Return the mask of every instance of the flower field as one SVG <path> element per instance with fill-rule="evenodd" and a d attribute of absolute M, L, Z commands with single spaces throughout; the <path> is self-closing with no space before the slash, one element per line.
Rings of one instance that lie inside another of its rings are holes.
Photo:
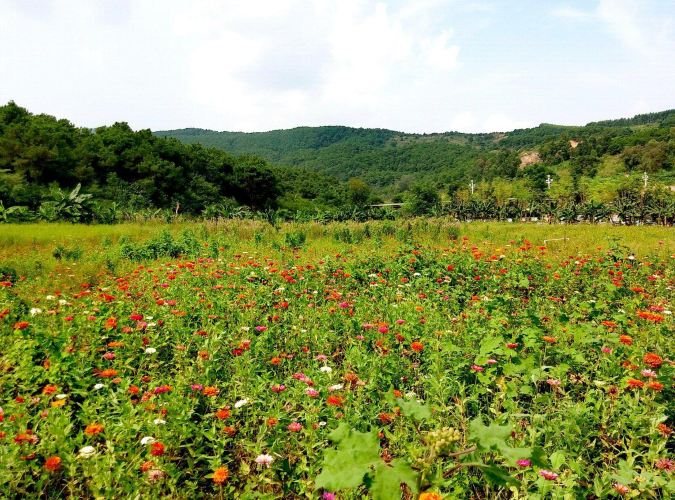
<path fill-rule="evenodd" d="M 622 228 L 621 242 L 606 237 L 607 229 L 565 234 L 572 241 L 546 241 L 545 228 L 525 238 L 526 229 L 503 225 L 497 237 L 441 223 L 359 225 L 304 228 L 210 228 L 177 236 L 174 232 L 90 241 L 77 248 L 38 242 L 40 226 L 22 240 L 4 241 L 0 269 L 0 497 L 183 498 L 475 498 L 667 498 L 673 493 L 673 290 L 675 275 L 672 229 Z"/>

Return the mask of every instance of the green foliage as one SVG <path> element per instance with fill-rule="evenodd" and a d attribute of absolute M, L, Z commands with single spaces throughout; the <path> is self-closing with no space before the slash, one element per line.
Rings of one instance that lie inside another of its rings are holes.
<path fill-rule="evenodd" d="M 156 237 L 146 242 L 137 244 L 127 243 L 123 243 L 120 248 L 120 253 L 122 257 L 133 261 L 146 261 L 164 258 L 175 258 L 182 255 L 191 256 L 195 255 L 199 250 L 199 244 L 193 233 L 188 230 L 183 231 L 178 239 L 174 238 L 169 230 L 164 230 Z"/>
<path fill-rule="evenodd" d="M 351 489 L 357 488 L 364 482 L 369 485 L 369 491 L 375 500 L 398 500 L 401 496 L 400 484 L 405 483 L 413 492 L 417 492 L 417 475 L 403 459 L 396 459 L 389 463 L 385 463 L 380 457 L 379 439 L 376 431 L 362 432 L 352 430 L 348 424 L 342 422 L 328 437 L 338 447 L 324 450 L 324 455 L 321 473 L 316 477 L 315 482 L 316 487 L 328 490 Z"/>

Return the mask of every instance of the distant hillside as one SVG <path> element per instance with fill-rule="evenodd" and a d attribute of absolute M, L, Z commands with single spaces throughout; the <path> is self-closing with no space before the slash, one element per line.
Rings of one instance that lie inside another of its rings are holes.
<path fill-rule="evenodd" d="M 413 177 L 417 180 L 430 180 L 439 185 L 462 183 L 471 178 L 513 177 L 518 166 L 520 153 L 536 151 L 544 164 L 553 165 L 569 160 L 574 156 L 569 140 L 582 145 L 576 153 L 598 157 L 623 154 L 627 148 L 645 146 L 651 142 L 659 143 L 658 159 L 636 160 L 634 167 L 646 162 L 649 170 L 669 170 L 673 163 L 675 109 L 628 118 L 590 123 L 584 126 L 565 126 L 549 124 L 502 133 L 474 134 L 451 132 L 428 134 L 412 134 L 383 129 L 369 129 L 338 126 L 307 127 L 251 133 L 235 132 L 219 132 L 201 129 L 185 129 L 154 132 L 159 136 L 176 138 L 185 143 L 196 143 L 221 149 L 234 154 L 253 154 L 279 165 L 305 167 L 345 180 L 359 176 L 374 187 L 389 187 Z"/>

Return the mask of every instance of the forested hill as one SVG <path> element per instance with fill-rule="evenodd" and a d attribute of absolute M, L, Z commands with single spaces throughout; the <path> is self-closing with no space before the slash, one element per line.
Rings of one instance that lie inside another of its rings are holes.
<path fill-rule="evenodd" d="M 675 109 L 661 112 L 640 115 L 630 118 L 590 123 L 584 126 L 567 126 L 542 124 L 537 127 L 502 133 L 472 134 L 449 132 L 433 134 L 412 134 L 383 129 L 368 129 L 337 126 L 307 127 L 251 133 L 214 131 L 194 128 L 154 132 L 160 136 L 176 138 L 186 143 L 197 143 L 222 149 L 235 154 L 254 154 L 280 165 L 308 167 L 345 180 L 358 176 L 374 187 L 389 187 L 403 180 L 404 184 L 411 180 L 433 180 L 434 184 L 450 186 L 463 183 L 470 177 L 486 179 L 497 177 L 513 177 L 521 164 L 521 156 L 528 152 L 536 152 L 535 159 L 549 165 L 559 164 L 581 154 L 596 158 L 627 153 L 633 157 L 626 160 L 630 167 L 653 171 L 671 169 L 675 155 Z"/>

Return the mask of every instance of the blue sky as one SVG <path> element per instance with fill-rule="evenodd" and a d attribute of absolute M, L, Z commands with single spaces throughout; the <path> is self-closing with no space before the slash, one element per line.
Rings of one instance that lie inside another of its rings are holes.
<path fill-rule="evenodd" d="M 675 2 L 667 0 L 511 1 L 416 0 L 412 1 L 326 0 L 161 0 L 0 0 L 0 102 L 13 100 L 35 112 L 46 112 L 89 127 L 125 120 L 135 128 L 167 129 L 193 126 L 221 130 L 259 131 L 303 125 L 340 124 L 361 127 L 380 127 L 413 132 L 458 131 L 502 131 L 545 123 L 577 124 L 675 107 Z"/>

